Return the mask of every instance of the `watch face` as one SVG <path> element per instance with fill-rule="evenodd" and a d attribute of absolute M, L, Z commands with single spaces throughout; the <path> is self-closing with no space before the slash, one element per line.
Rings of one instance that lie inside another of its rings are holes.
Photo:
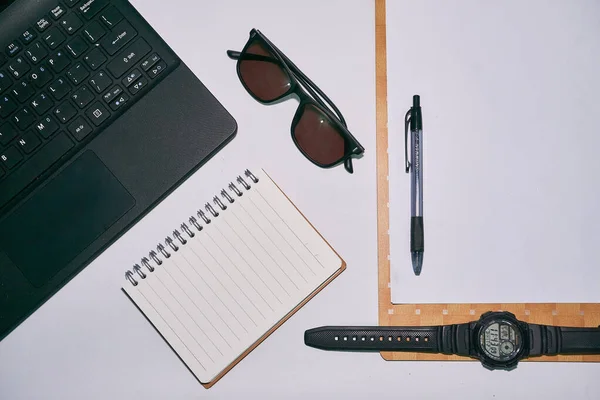
<path fill-rule="evenodd" d="M 516 358 L 523 345 L 523 340 L 519 328 L 509 321 L 501 319 L 489 321 L 480 332 L 480 345 L 485 355 L 493 360 L 501 362 L 509 362 Z"/>

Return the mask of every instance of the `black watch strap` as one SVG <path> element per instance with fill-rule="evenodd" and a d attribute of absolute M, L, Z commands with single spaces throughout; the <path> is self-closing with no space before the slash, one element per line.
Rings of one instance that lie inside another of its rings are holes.
<path fill-rule="evenodd" d="M 588 354 L 600 354 L 600 327 L 594 328 L 559 327 L 533 324 L 529 324 L 530 334 L 530 356 L 549 355 L 566 354 L 564 355 L 575 354 L 583 355 Z"/>
<path fill-rule="evenodd" d="M 452 354 L 470 356 L 470 324 L 465 324 L 425 327 L 360 327 L 326 326 L 307 330 L 304 337 L 306 345 L 325 350 L 352 351 L 394 351 L 417 352 Z"/>

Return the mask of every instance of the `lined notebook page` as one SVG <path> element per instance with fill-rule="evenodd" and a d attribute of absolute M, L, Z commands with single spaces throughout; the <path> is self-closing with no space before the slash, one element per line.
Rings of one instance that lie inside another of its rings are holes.
<path fill-rule="evenodd" d="M 135 273 L 136 286 L 127 281 L 123 289 L 202 383 L 209 383 L 290 312 L 342 267 L 343 262 L 264 172 L 255 173 L 259 183 L 244 178 L 252 187 L 248 190 L 240 189 L 244 194 L 240 197 L 233 195 L 234 203 L 224 202 L 228 209 L 219 211 L 219 217 L 212 217 L 209 224 L 202 223 L 202 231 L 193 228 L 195 235 L 192 239 L 186 233 L 187 244 L 180 245 L 177 253 L 167 246 L 171 256 L 150 272 L 144 266 L 145 280 Z"/>

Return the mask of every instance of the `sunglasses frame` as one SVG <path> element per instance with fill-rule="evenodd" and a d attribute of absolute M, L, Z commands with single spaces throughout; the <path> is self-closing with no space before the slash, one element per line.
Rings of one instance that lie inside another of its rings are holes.
<path fill-rule="evenodd" d="M 322 168 L 331 168 L 343 163 L 348 173 L 353 173 L 352 158 L 364 154 L 364 148 L 349 131 L 341 113 L 329 98 L 284 55 L 266 36 L 256 29 L 252 29 L 247 42 L 237 57 L 236 70 L 241 83 L 248 93 L 257 101 L 262 104 L 269 105 L 280 101 L 295 94 L 299 98 L 300 102 L 292 121 L 291 130 L 291 137 L 298 150 L 311 162 L 315 165 Z M 311 105 L 322 112 L 330 124 L 334 125 L 344 140 L 344 156 L 333 163 L 321 164 L 312 159 L 300 146 L 295 136 L 294 132 L 303 114 L 306 107 Z M 246 54 L 253 55 L 247 52 L 248 48 L 258 42 L 278 60 L 290 81 L 290 87 L 286 92 L 276 98 L 266 101 L 255 96 L 244 81 L 240 68 Z M 235 52 L 228 52 L 231 58 Z M 331 111 L 331 107 L 338 115 Z"/>

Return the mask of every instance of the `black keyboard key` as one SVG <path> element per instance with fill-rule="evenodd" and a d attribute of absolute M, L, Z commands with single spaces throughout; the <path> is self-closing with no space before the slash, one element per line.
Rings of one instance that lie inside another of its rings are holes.
<path fill-rule="evenodd" d="M 117 10 L 115 6 L 110 6 L 101 14 L 100 19 L 107 27 L 112 28 L 123 19 L 123 15 Z"/>
<path fill-rule="evenodd" d="M 20 52 L 22 48 L 18 41 L 12 41 L 6 48 L 6 53 L 11 57 L 15 56 L 18 52 Z"/>
<path fill-rule="evenodd" d="M 36 32 L 34 30 L 31 29 L 26 31 L 21 35 L 20 40 L 26 45 L 32 42 L 37 36 Z"/>
<path fill-rule="evenodd" d="M 34 67 L 31 73 L 28 75 L 30 80 L 36 87 L 41 88 L 47 84 L 52 78 L 52 74 L 45 65 L 39 65 L 41 66 Z"/>
<path fill-rule="evenodd" d="M 35 91 L 31 84 L 24 80 L 19 82 L 14 86 L 13 85 L 12 93 L 19 102 L 23 103 L 29 99 L 35 92 Z"/>
<path fill-rule="evenodd" d="M 108 34 L 100 43 L 103 48 L 111 55 L 115 54 L 134 38 L 138 34 L 128 22 L 124 20 L 115 26 Z"/>
<path fill-rule="evenodd" d="M 68 100 L 63 103 L 54 109 L 54 114 L 58 119 L 61 123 L 65 124 L 77 114 L 77 110 Z"/>
<path fill-rule="evenodd" d="M 24 130 L 28 128 L 35 120 L 34 113 L 27 107 L 22 107 L 12 118 L 13 121 L 19 129 Z"/>
<path fill-rule="evenodd" d="M 0 208 L 29 185 L 33 181 L 54 164 L 72 148 L 73 144 L 66 134 L 61 132 L 52 140 L 47 143 L 36 153 L 11 174 L 4 178 L 0 184 Z"/>
<path fill-rule="evenodd" d="M 0 153 L 0 164 L 4 166 L 5 168 L 10 170 L 20 163 L 23 159 L 23 157 L 19 151 L 13 146 L 11 146 L 5 150 Z"/>
<path fill-rule="evenodd" d="M 0 73 L 0 94 L 10 87 L 12 83 L 12 81 L 8 75 L 8 74 L 1 72 Z"/>
<path fill-rule="evenodd" d="M 130 87 L 129 90 L 132 95 L 134 95 L 137 93 L 149 83 L 145 77 L 142 77 Z"/>
<path fill-rule="evenodd" d="M 147 71 L 161 59 L 159 55 L 157 53 L 153 53 L 153 54 L 144 60 L 141 64 L 142 70 Z"/>
<path fill-rule="evenodd" d="M 100 49 L 96 48 L 95 48 L 89 52 L 84 58 L 84 60 L 90 69 L 95 70 L 99 68 L 103 63 L 107 61 L 107 59 L 101 51 Z"/>
<path fill-rule="evenodd" d="M 89 88 L 85 85 L 84 85 L 72 94 L 71 98 L 79 108 L 83 108 L 89 104 L 94 98 L 94 95 Z"/>
<path fill-rule="evenodd" d="M 51 49 L 56 49 L 59 45 L 65 41 L 65 36 L 57 27 L 53 27 L 42 35 L 43 39 L 47 46 Z"/>
<path fill-rule="evenodd" d="M 117 78 L 121 77 L 124 74 L 135 64 L 151 51 L 151 48 L 145 40 L 140 38 L 134 42 L 126 49 L 122 52 L 112 61 L 108 64 L 107 69 Z"/>
<path fill-rule="evenodd" d="M 50 27 L 50 21 L 46 18 L 42 18 L 36 22 L 36 27 L 39 32 L 43 32 L 44 31 Z"/>
<path fill-rule="evenodd" d="M 41 115 L 48 111 L 53 105 L 54 103 L 47 94 L 43 93 L 39 93 L 30 103 L 31 106 L 38 115 Z"/>
<path fill-rule="evenodd" d="M 64 0 L 64 3 L 68 4 L 67 5 L 67 6 L 72 7 L 76 5 L 80 0 Z"/>
<path fill-rule="evenodd" d="M 78 116 L 69 126 L 68 129 L 71 133 L 78 141 L 82 141 L 86 136 L 90 134 L 93 130 L 90 124 L 82 116 Z"/>
<path fill-rule="evenodd" d="M 88 49 L 88 45 L 87 44 L 80 36 L 76 36 L 66 47 L 70 54 L 75 58 L 79 57 L 80 55 Z"/>
<path fill-rule="evenodd" d="M 56 132 L 59 128 L 59 124 L 50 116 L 46 116 L 35 125 L 35 128 L 40 135 L 46 139 L 50 138 L 52 134 Z"/>
<path fill-rule="evenodd" d="M 104 101 L 107 103 L 111 102 L 111 101 L 123 92 L 123 91 L 119 86 L 115 86 L 108 92 L 103 96 Z"/>
<path fill-rule="evenodd" d="M 74 85 L 80 84 L 88 75 L 89 77 L 89 73 L 85 67 L 80 63 L 78 63 L 72 67 L 67 71 L 67 75 Z"/>
<path fill-rule="evenodd" d="M 153 79 L 165 70 L 167 66 L 165 62 L 164 61 L 160 61 L 159 63 L 154 66 L 148 71 L 148 75 Z"/>
<path fill-rule="evenodd" d="M 73 34 L 83 26 L 83 23 L 79 17 L 75 13 L 71 13 L 64 18 L 60 21 L 60 25 L 67 33 L 67 34 L 71 35 Z"/>
<path fill-rule="evenodd" d="M 17 136 L 18 132 L 16 128 L 9 122 L 7 122 L 2 125 L 0 125 L 0 144 L 5 146 L 12 140 Z"/>
<path fill-rule="evenodd" d="M 90 43 L 95 43 L 106 34 L 106 31 L 99 22 L 95 21 L 92 21 L 84 30 L 84 34 Z"/>
<path fill-rule="evenodd" d="M 107 75 L 104 71 L 101 71 L 95 75 L 91 78 L 89 82 L 91 86 L 95 89 L 97 93 L 100 93 L 107 89 L 112 83 L 112 81 Z"/>
<path fill-rule="evenodd" d="M 24 74 L 30 70 L 30 67 L 26 60 L 20 56 L 11 61 L 8 65 L 8 70 L 15 78 L 20 79 Z"/>
<path fill-rule="evenodd" d="M 120 108 L 128 101 L 129 101 L 129 98 L 127 94 L 122 94 L 110 103 L 110 106 L 113 111 L 115 111 Z"/>
<path fill-rule="evenodd" d="M 89 21 L 105 7 L 109 4 L 109 0 L 84 0 L 78 7 L 79 10 L 85 18 Z"/>
<path fill-rule="evenodd" d="M 141 72 L 137 69 L 135 69 L 129 73 L 122 81 L 123 85 L 126 87 L 128 87 L 134 82 L 141 76 Z"/>
<path fill-rule="evenodd" d="M 6 63 L 7 59 L 5 55 L 1 53 L 0 54 L 0 66 L 4 65 Z"/>
<path fill-rule="evenodd" d="M 2 179 L 2 178 L 5 174 L 3 169 L 0 167 L 0 179 Z"/>
<path fill-rule="evenodd" d="M 61 50 L 59 51 L 48 59 L 48 63 L 55 73 L 58 73 L 65 69 L 70 63 L 68 56 L 66 55 L 64 51 Z"/>
<path fill-rule="evenodd" d="M 99 126 L 110 116 L 109 112 L 100 102 L 96 102 L 89 108 L 85 114 L 91 120 L 94 125 Z"/>
<path fill-rule="evenodd" d="M 36 136 L 34 132 L 29 131 L 21 136 L 16 142 L 17 146 L 26 154 L 30 154 L 41 144 L 41 140 Z"/>
<path fill-rule="evenodd" d="M 57 5 L 57 6 L 51 9 L 50 13 L 51 17 L 55 20 L 59 20 L 65 13 L 66 12 L 64 8 L 60 5 Z"/>
<path fill-rule="evenodd" d="M 67 81 L 63 78 L 59 78 L 51 84 L 48 88 L 51 94 L 57 101 L 63 98 L 70 92 L 71 88 Z"/>
<path fill-rule="evenodd" d="M 26 55 L 33 64 L 37 64 L 43 60 L 48 54 L 48 51 L 43 47 L 39 41 L 34 43 L 29 47 L 27 49 L 25 53 Z"/>
<path fill-rule="evenodd" d="M 0 117 L 5 118 L 7 117 L 18 108 L 18 104 L 11 96 L 7 95 L 2 95 L 4 96 L 0 96 Z"/>

